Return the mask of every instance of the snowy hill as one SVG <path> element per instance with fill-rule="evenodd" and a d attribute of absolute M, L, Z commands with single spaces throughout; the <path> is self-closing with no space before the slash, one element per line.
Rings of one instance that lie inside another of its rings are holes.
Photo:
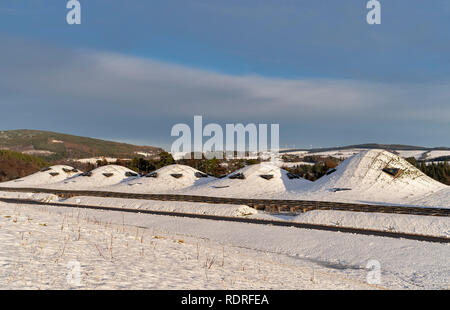
<path fill-rule="evenodd" d="M 287 171 L 269 163 L 259 164 L 248 166 L 237 171 L 225 178 L 216 180 L 203 185 L 188 188 L 185 192 L 190 194 L 211 196 L 234 197 L 253 197 L 270 196 L 278 193 L 282 193 L 309 186 L 311 182 L 301 178 L 289 178 Z"/>
<path fill-rule="evenodd" d="M 133 158 L 138 153 L 144 153 L 152 157 L 156 156 L 162 149 L 150 146 L 140 146 L 117 142 L 102 140 L 93 138 L 76 136 L 67 134 L 36 130 L 11 130 L 9 131 L 0 131 L 0 149 L 11 150 L 52 159 L 72 159 L 87 158 L 103 156 L 118 158 Z"/>
<path fill-rule="evenodd" d="M 346 200 L 369 202 L 407 203 L 425 195 L 430 195 L 441 190 L 448 188 L 448 186 L 438 182 L 427 176 L 399 156 L 384 150 L 367 150 L 352 156 L 343 162 L 333 171 L 314 182 L 312 186 L 305 191 L 301 191 L 295 196 L 304 198 L 335 201 Z"/>
<path fill-rule="evenodd" d="M 72 167 L 63 165 L 55 165 L 28 176 L 19 179 L 6 182 L 0 183 L 1 186 L 6 187 L 24 187 L 43 186 L 52 184 L 60 182 L 68 178 L 73 177 L 80 174 L 80 172 Z"/>
<path fill-rule="evenodd" d="M 98 188 L 119 183 L 126 180 L 132 179 L 137 177 L 137 174 L 133 171 L 125 167 L 114 165 L 106 165 L 93 170 L 91 172 L 80 174 L 51 185 L 51 188 L 65 189 L 88 190 L 94 188 Z"/>

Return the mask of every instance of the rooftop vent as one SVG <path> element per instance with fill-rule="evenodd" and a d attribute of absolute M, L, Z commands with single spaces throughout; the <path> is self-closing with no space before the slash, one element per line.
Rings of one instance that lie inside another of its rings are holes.
<path fill-rule="evenodd" d="M 108 178 L 114 175 L 113 173 L 103 173 L 104 176 Z"/>
<path fill-rule="evenodd" d="M 287 173 L 287 177 L 290 179 L 300 179 L 300 176 L 298 174 L 292 173 Z"/>
<path fill-rule="evenodd" d="M 80 175 L 82 176 L 91 177 L 92 176 L 92 172 L 90 170 L 89 172 L 85 172 Z"/>
<path fill-rule="evenodd" d="M 78 170 L 74 168 L 70 169 L 71 168 L 62 168 L 63 171 L 67 173 L 74 173 L 78 172 Z"/>
<path fill-rule="evenodd" d="M 182 174 L 170 174 L 171 176 L 177 179 L 182 177 L 184 175 Z"/>
<path fill-rule="evenodd" d="M 200 172 L 195 172 L 195 177 L 200 178 L 207 178 L 208 176 L 207 174 Z"/>
<path fill-rule="evenodd" d="M 230 178 L 228 179 L 245 179 L 245 177 L 243 173 L 237 173 L 228 177 Z"/>
<path fill-rule="evenodd" d="M 396 168 L 384 168 L 382 171 L 394 177 L 395 178 L 396 178 L 402 174 L 403 172 L 403 170 Z"/>
<path fill-rule="evenodd" d="M 153 172 L 146 174 L 145 177 L 150 178 L 150 177 L 155 178 L 157 178 L 158 177 L 158 173 L 156 172 Z"/>
<path fill-rule="evenodd" d="M 44 168 L 40 171 L 43 172 L 49 171 L 53 168 L 48 167 Z"/>
<path fill-rule="evenodd" d="M 263 174 L 265 175 L 260 175 L 261 178 L 268 180 L 272 179 L 274 176 L 271 174 Z"/>
<path fill-rule="evenodd" d="M 60 174 L 58 172 L 51 172 L 49 173 L 52 177 L 57 176 Z"/>
<path fill-rule="evenodd" d="M 329 175 L 337 171 L 335 168 L 333 168 L 329 169 L 326 173 L 326 175 Z"/>
<path fill-rule="evenodd" d="M 350 188 L 333 188 L 329 190 L 333 192 L 344 191 L 348 191 L 352 189 Z"/>
<path fill-rule="evenodd" d="M 126 177 L 137 177 L 138 175 L 138 174 L 133 172 L 127 171 L 125 174 Z"/>

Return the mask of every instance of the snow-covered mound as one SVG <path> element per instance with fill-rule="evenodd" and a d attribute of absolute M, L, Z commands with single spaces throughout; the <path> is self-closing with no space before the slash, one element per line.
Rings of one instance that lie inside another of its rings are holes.
<path fill-rule="evenodd" d="M 248 198 L 261 197 L 270 197 L 277 193 L 285 193 L 288 191 L 296 190 L 307 187 L 311 184 L 311 182 L 296 176 L 291 175 L 287 171 L 276 166 L 270 163 L 262 163 L 245 167 L 224 178 L 216 180 L 200 186 L 190 187 L 185 191 L 187 194 L 224 197 L 244 197 Z"/>
<path fill-rule="evenodd" d="M 38 172 L 33 174 L 19 179 L 6 182 L 0 183 L 0 187 L 24 187 L 43 186 L 51 184 L 57 183 L 66 179 L 82 173 L 72 167 L 64 165 L 56 165 L 43 169 Z"/>
<path fill-rule="evenodd" d="M 108 188 L 108 190 L 122 192 L 145 193 L 167 193 L 192 186 L 200 185 L 215 180 L 215 178 L 207 175 L 189 166 L 183 165 L 176 164 L 172 165 L 166 166 L 139 178 L 127 181 Z"/>
<path fill-rule="evenodd" d="M 132 179 L 135 179 L 138 175 L 133 171 L 125 167 L 116 165 L 107 165 L 98 168 L 86 173 L 77 175 L 73 177 L 51 185 L 51 188 L 65 189 L 88 190 L 94 188 L 98 188 L 108 186 Z"/>
<path fill-rule="evenodd" d="M 442 189 L 436 192 L 412 201 L 413 204 L 418 205 L 424 206 L 437 207 L 450 208 L 450 186 L 447 186 L 447 188 Z"/>
<path fill-rule="evenodd" d="M 381 150 L 368 150 L 359 153 L 349 158 L 343 162 L 333 171 L 314 182 L 308 192 L 303 192 L 299 195 L 306 199 L 335 200 L 349 200 L 367 202 L 410 203 L 416 199 L 434 193 L 447 188 L 447 186 L 427 176 L 409 163 L 401 157 L 387 151 Z"/>

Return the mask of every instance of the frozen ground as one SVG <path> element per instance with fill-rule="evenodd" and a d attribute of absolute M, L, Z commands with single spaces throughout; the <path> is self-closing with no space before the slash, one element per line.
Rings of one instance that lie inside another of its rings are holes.
<path fill-rule="evenodd" d="M 450 276 L 450 245 L 442 244 L 291 228 L 138 214 L 32 206 L 12 205 L 0 203 L 0 288 L 77 288 L 75 281 L 67 282 L 67 275 L 76 260 L 80 264 L 81 284 L 79 288 L 118 289 L 144 288 L 157 289 L 273 289 L 385 288 L 416 289 L 429 288 L 448 289 Z M 367 263 L 371 260 L 379 261 L 381 268 L 381 283 L 377 285 L 367 283 Z"/>
<path fill-rule="evenodd" d="M 330 273 L 324 268 L 310 263 L 297 265 L 293 263 L 279 261 L 276 254 L 261 255 L 258 251 L 240 248 L 231 244 L 223 244 L 203 238 L 181 234 L 150 225 L 142 227 L 113 223 L 107 218 L 102 218 L 102 214 L 88 214 L 71 210 L 60 210 L 53 212 L 46 208 L 32 208 L 0 204 L 0 289 L 68 289 L 72 288 L 91 289 L 272 289 L 331 288 L 354 289 L 378 288 L 354 277 Z M 77 262 L 79 263 L 80 281 L 76 282 Z"/>

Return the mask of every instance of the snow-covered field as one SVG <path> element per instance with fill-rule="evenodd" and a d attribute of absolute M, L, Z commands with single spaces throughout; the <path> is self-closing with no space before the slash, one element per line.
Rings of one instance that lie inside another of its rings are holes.
<path fill-rule="evenodd" d="M 323 211 L 315 210 L 293 216 L 285 215 L 275 215 L 256 210 L 244 205 L 214 204 L 186 202 L 157 201 L 133 199 L 90 197 L 79 196 L 67 199 L 61 199 L 55 195 L 47 194 L 39 194 L 8 192 L 0 192 L 0 198 L 11 198 L 30 199 L 42 202 L 54 202 L 72 204 L 83 206 L 97 206 L 122 208 L 195 214 L 202 214 L 219 216 L 238 217 L 243 217 L 256 219 L 275 220 L 282 220 L 292 222 L 318 224 L 378 230 L 436 236 L 450 237 L 450 218 L 446 217 L 425 216 L 398 214 L 370 213 L 358 212 L 332 211 Z"/>
<path fill-rule="evenodd" d="M 283 152 L 282 154 L 302 156 L 329 156 L 337 158 L 341 158 L 345 159 L 350 157 L 365 150 L 360 148 L 350 148 L 348 149 L 339 150 L 323 151 L 319 152 L 299 151 Z M 433 150 L 429 151 L 423 150 L 394 150 L 400 157 L 406 158 L 413 157 L 417 159 L 424 159 L 428 160 L 444 156 L 450 156 L 450 150 Z"/>
<path fill-rule="evenodd" d="M 414 157 L 415 159 L 419 159 L 424 155 L 425 151 L 423 150 L 400 150 L 396 151 L 401 157 L 406 158 Z"/>
<path fill-rule="evenodd" d="M 362 149 L 358 149 L 357 148 L 353 149 L 341 150 L 336 151 L 332 151 L 316 152 L 308 153 L 305 155 L 312 156 L 328 156 L 345 159 L 358 153 L 364 150 Z"/>
<path fill-rule="evenodd" d="M 450 276 L 450 246 L 441 244 L 281 227 L 138 214 L 32 206 L 11 205 L 0 203 L 0 288 L 52 288 L 141 289 L 335 289 L 370 289 L 385 288 L 418 289 L 429 288 L 448 289 Z M 380 284 L 367 284 L 368 262 L 374 260 L 379 262 L 381 269 Z M 66 277 L 75 274 L 79 263 L 80 287 L 75 276 Z"/>
<path fill-rule="evenodd" d="M 326 288 L 365 289 L 378 287 L 366 283 L 361 279 L 345 275 L 335 274 L 320 266 L 313 263 L 296 264 L 282 261 L 283 255 L 269 253 L 262 255 L 256 250 L 242 248 L 229 244 L 172 231 L 160 226 L 147 225 L 143 227 L 128 225 L 130 221 L 128 215 L 117 224 L 118 216 L 114 222 L 100 214 L 94 214 L 71 210 L 51 210 L 45 207 L 35 208 L 6 205 L 0 204 L 0 289 L 68 289 L 72 288 L 99 289 L 273 289 Z M 180 223 L 187 225 L 192 226 L 192 223 Z M 152 222 L 159 219 L 151 217 Z"/>
<path fill-rule="evenodd" d="M 434 159 L 440 157 L 446 156 L 450 156 L 450 151 L 448 150 L 441 150 L 443 151 L 437 150 L 432 150 L 434 151 L 427 152 L 425 157 L 427 160 Z"/>
<path fill-rule="evenodd" d="M 282 167 L 293 167 L 297 166 L 306 165 L 313 166 L 314 164 L 315 163 L 307 162 L 283 162 L 282 165 Z"/>
<path fill-rule="evenodd" d="M 91 158 L 86 158 L 73 160 L 82 163 L 96 164 L 99 161 L 105 161 L 109 163 L 113 163 L 117 161 L 118 159 L 119 158 L 105 157 L 95 157 Z M 126 160 L 125 158 L 124 160 Z"/>

